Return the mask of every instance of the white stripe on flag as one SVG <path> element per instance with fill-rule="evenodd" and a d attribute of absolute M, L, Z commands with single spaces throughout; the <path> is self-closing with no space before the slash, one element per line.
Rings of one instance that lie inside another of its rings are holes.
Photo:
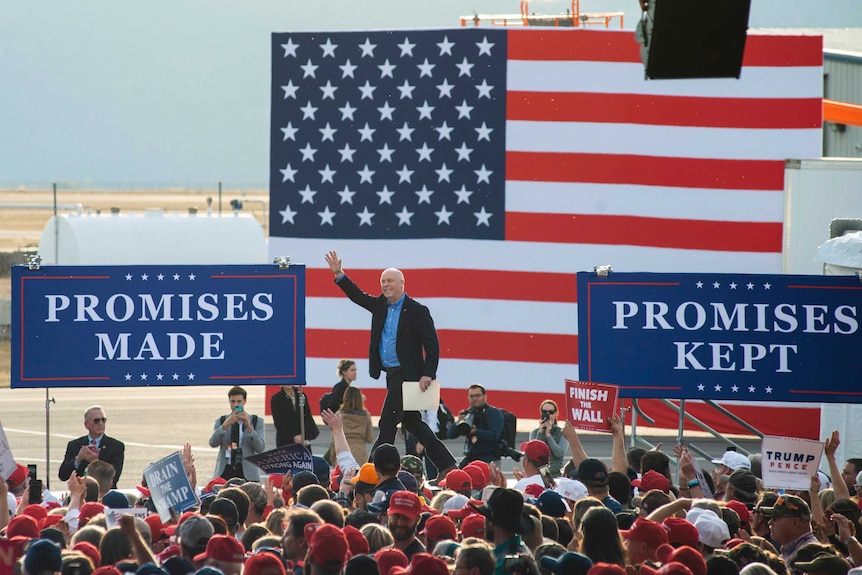
<path fill-rule="evenodd" d="M 616 93 L 724 98 L 822 98 L 822 67 L 743 67 L 740 79 L 698 79 L 646 81 L 642 64 L 580 61 L 518 61 L 510 60 L 507 65 L 507 87 L 508 91 Z"/>
<path fill-rule="evenodd" d="M 616 184 L 539 182 L 533 181 L 506 181 L 506 205 L 508 210 L 514 212 L 568 214 L 621 215 L 659 218 L 750 222 L 782 222 L 784 199 L 783 191 L 738 190 L 718 189 L 686 188 Z M 745 204 L 745 210 L 738 209 L 741 204 Z"/>
<path fill-rule="evenodd" d="M 577 334 L 577 304 L 483 299 L 422 297 L 420 302 L 430 308 L 437 329 L 464 330 L 476 330 L 497 332 L 538 333 L 568 335 Z M 370 325 L 370 317 L 367 311 L 355 305 L 348 306 L 348 302 L 343 296 L 334 298 L 312 297 L 306 299 L 307 328 L 314 329 L 368 330 Z M 332 309 L 339 309 L 339 314 L 331 314 Z M 409 293 L 409 276 L 406 285 Z M 349 309 L 357 313 L 347 313 Z"/>
<path fill-rule="evenodd" d="M 787 159 L 790 149 L 797 154 L 806 149 L 805 158 L 820 155 L 819 142 L 812 137 L 812 132 L 820 134 L 821 129 L 753 129 L 601 123 L 520 121 L 507 121 L 506 146 L 508 151 L 605 154 L 612 155 L 636 155 L 739 160 L 752 158 L 782 160 Z"/>

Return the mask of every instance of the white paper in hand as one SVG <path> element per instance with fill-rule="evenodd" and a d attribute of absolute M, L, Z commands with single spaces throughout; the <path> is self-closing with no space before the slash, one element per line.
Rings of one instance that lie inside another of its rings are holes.
<path fill-rule="evenodd" d="M 433 410 L 437 410 L 439 405 L 440 397 L 440 384 L 439 380 L 432 380 L 431 384 L 427 390 L 423 392 L 418 381 L 414 381 L 410 382 L 406 381 L 402 383 L 403 407 L 403 411 Z"/>

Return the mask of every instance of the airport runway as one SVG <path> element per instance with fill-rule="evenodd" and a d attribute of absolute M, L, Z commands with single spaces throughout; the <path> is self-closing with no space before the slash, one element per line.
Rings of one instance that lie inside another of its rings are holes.
<path fill-rule="evenodd" d="M 40 478 L 47 481 L 52 489 L 65 491 L 56 475 L 68 441 L 84 434 L 83 415 L 86 408 L 94 404 L 102 404 L 108 419 L 107 434 L 124 442 L 126 446 L 125 464 L 119 487 L 131 490 L 139 484 L 144 468 L 151 463 L 179 449 L 187 442 L 192 444 L 196 460 L 199 480 L 204 483 L 212 476 L 217 450 L 209 447 L 208 442 L 216 417 L 228 413 L 227 386 L 199 387 L 161 387 L 50 389 L 47 396 L 53 399 L 48 414 L 49 460 L 46 466 L 46 391 L 42 389 L 0 389 L 0 403 L 3 407 L 0 421 L 16 460 L 23 464 L 37 463 Z M 587 454 L 607 460 L 610 456 L 611 443 L 609 435 L 584 433 L 582 438 Z M 694 433 L 691 440 L 718 458 L 724 449 L 725 442 Z M 262 388 L 250 386 L 247 411 L 263 416 L 264 411 L 264 396 Z M 662 442 L 668 454 L 676 436 L 675 431 L 653 430 L 646 437 L 651 443 Z M 320 424 L 321 436 L 312 444 L 314 454 L 321 454 L 327 449 L 330 436 L 326 427 Z M 267 449 L 275 447 L 275 433 L 271 417 L 265 417 Z M 518 442 L 525 440 L 535 421 L 519 420 Z M 759 439 L 741 438 L 737 441 L 745 450 L 759 452 Z M 455 439 L 446 443 L 457 459 L 461 457 L 464 439 Z M 510 471 L 514 464 L 511 459 L 503 459 L 503 471 Z"/>

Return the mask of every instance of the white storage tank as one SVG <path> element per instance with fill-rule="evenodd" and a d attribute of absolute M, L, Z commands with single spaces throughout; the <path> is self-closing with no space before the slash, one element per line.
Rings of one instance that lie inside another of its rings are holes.
<path fill-rule="evenodd" d="M 158 208 L 141 212 L 97 214 L 65 214 L 50 218 L 40 237 L 39 251 L 43 264 L 74 265 L 173 264 L 267 264 L 267 243 L 262 227 L 252 215 L 235 213 L 224 214 L 166 213 Z"/>

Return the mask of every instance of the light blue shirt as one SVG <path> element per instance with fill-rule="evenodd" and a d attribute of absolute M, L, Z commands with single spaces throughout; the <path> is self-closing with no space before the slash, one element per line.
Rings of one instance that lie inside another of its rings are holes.
<path fill-rule="evenodd" d="M 396 343 L 398 323 L 406 294 L 402 294 L 397 302 L 388 304 L 387 309 L 387 316 L 383 328 L 379 345 L 379 351 L 382 363 L 384 367 L 395 367 L 400 365 L 396 350 Z"/>

